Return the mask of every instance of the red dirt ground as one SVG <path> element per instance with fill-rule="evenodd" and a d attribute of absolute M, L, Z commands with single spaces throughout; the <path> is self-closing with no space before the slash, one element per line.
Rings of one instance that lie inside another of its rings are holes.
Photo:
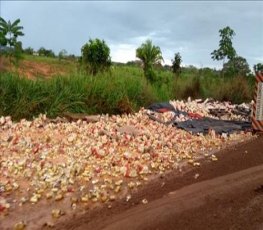
<path fill-rule="evenodd" d="M 42 62 L 33 61 L 25 60 L 20 61 L 20 63 L 18 69 L 16 70 L 14 66 L 12 68 L 7 60 L 1 60 L 0 67 L 0 71 L 2 72 L 9 71 L 14 72 L 18 71 L 19 75 L 24 76 L 30 79 L 34 79 L 34 78 L 39 76 L 47 78 L 49 78 L 55 75 L 64 75 L 68 73 L 64 70 L 63 65 L 62 67 L 57 64 L 54 64 Z"/>
<path fill-rule="evenodd" d="M 29 78 L 35 78 L 33 77 L 40 75 L 38 76 L 51 77 L 52 75 L 56 75 L 60 74 L 62 75 L 66 73 L 61 70 L 61 69 L 56 68 L 56 66 L 52 66 L 51 64 L 34 62 L 25 60 L 20 64 L 21 68 L 19 69 L 19 73 L 24 76 L 26 76 Z"/>

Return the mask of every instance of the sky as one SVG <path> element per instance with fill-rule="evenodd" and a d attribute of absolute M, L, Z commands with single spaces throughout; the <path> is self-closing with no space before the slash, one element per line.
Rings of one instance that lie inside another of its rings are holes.
<path fill-rule="evenodd" d="M 183 66 L 192 65 L 200 67 L 222 68 L 222 62 L 211 60 L 211 52 L 219 47 L 219 29 L 229 26 L 237 33 L 233 39 L 233 45 L 238 55 L 246 58 L 251 68 L 255 63 L 263 63 L 263 2 L 257 1 L 7 1 L 0 0 L 1 9 L 0 16 L 7 20 L 13 21 L 20 17 L 25 36 L 20 38 L 24 48 L 31 46 L 36 50 L 42 47 L 53 50 L 56 54 L 64 48 L 69 54 L 80 55 L 82 46 L 90 39 L 98 38 L 105 40 L 111 50 L 111 56 L 113 61 L 124 63 L 136 59 L 136 49 L 147 39 L 151 39 L 153 44 L 160 47 L 164 60 L 164 64 L 171 64 L 171 60 L 178 51 L 182 55 Z"/>

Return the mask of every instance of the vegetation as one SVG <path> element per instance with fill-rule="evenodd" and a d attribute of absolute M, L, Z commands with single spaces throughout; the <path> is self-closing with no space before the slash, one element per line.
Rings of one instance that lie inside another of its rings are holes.
<path fill-rule="evenodd" d="M 15 20 L 12 24 L 11 21 L 5 21 L 1 16 L 0 18 L 0 25 L 1 41 L 1 45 L 4 46 L 15 47 L 15 46 L 17 42 L 17 38 L 18 36 L 22 36 L 24 35 L 22 31 L 23 27 L 21 26 L 19 26 L 20 20 L 20 19 Z"/>
<path fill-rule="evenodd" d="M 178 76 L 180 74 L 181 70 L 181 66 L 182 58 L 180 54 L 181 53 L 175 53 L 174 58 L 172 61 L 171 59 L 172 63 L 172 72 L 176 75 L 174 76 Z"/>
<path fill-rule="evenodd" d="M 253 68 L 255 73 L 258 72 L 263 72 L 263 64 L 262 63 L 258 63 L 254 65 Z"/>
<path fill-rule="evenodd" d="M 153 45 L 151 40 L 145 40 L 147 41 L 140 46 L 140 47 L 136 49 L 136 57 L 137 57 L 142 61 L 143 65 L 144 76 L 145 76 L 148 81 L 153 82 L 156 80 L 156 76 L 154 72 L 153 67 L 157 65 L 160 65 L 163 60 L 162 53 L 160 49 L 160 47 L 156 46 Z"/>
<path fill-rule="evenodd" d="M 51 57 L 55 57 L 55 53 L 50 49 L 46 49 L 43 47 L 41 47 L 38 51 L 38 55 L 40 56 Z"/>
<path fill-rule="evenodd" d="M 249 66 L 246 59 L 242 57 L 238 56 L 237 56 L 235 57 L 234 57 L 226 63 L 225 63 L 223 67 L 223 71 L 227 77 L 228 76 L 234 77 L 237 76 L 246 76 L 251 72 L 249 68 Z"/>
<path fill-rule="evenodd" d="M 243 76 L 248 76 L 251 72 L 248 64 L 246 59 L 242 57 L 237 55 L 237 53 L 232 44 L 232 39 L 235 34 L 234 30 L 233 30 L 228 26 L 224 28 L 219 30 L 220 35 L 221 39 L 219 43 L 219 47 L 218 50 L 214 50 L 211 54 L 213 60 L 223 60 L 223 64 L 222 75 L 225 76 L 232 77 Z M 226 58 L 228 61 L 225 63 Z"/>
<path fill-rule="evenodd" d="M 232 45 L 232 39 L 235 34 L 231 28 L 227 27 L 219 31 L 221 38 L 218 49 L 211 52 L 213 60 L 223 60 L 223 71 L 229 78 L 222 78 L 219 71 L 208 68 L 199 69 L 193 66 L 181 67 L 182 58 L 180 54 L 176 52 L 171 66 L 162 66 L 163 57 L 160 47 L 153 45 L 151 40 L 147 40 L 141 46 L 136 49 L 136 55 L 141 61 L 131 61 L 126 64 L 120 63 L 111 63 L 110 50 L 104 40 L 97 39 L 91 40 L 82 47 L 79 63 L 74 55 L 68 55 L 66 50 L 61 50 L 57 58 L 53 51 L 41 47 L 38 51 L 39 56 L 33 56 L 34 50 L 29 47 L 23 50 L 26 61 L 41 67 L 49 76 L 40 76 L 36 69 L 35 78 L 29 79 L 22 77 L 23 72 L 28 65 L 24 65 L 22 69 L 13 73 L 0 73 L 0 116 L 12 115 L 13 119 L 18 120 L 22 118 L 31 118 L 45 112 L 50 117 L 63 116 L 65 112 L 96 114 L 101 113 L 115 114 L 120 113 L 128 113 L 136 111 L 141 107 L 146 107 L 156 101 L 167 101 L 171 99 L 187 99 L 189 96 L 193 98 L 206 98 L 211 97 L 218 100 L 227 100 L 237 103 L 252 100 L 254 88 L 254 78 L 249 75 L 250 71 L 246 59 L 237 55 Z M 14 55 L 22 52 L 22 43 L 17 41 L 17 37 L 23 35 L 19 19 L 12 23 L 0 19 L 0 45 L 12 49 Z M 253 67 L 255 71 L 262 71 L 263 65 L 259 63 Z M 52 72 L 58 75 L 50 78 Z M 33 65 L 30 65 L 31 77 Z M 80 64 L 84 67 L 85 71 L 80 68 Z M 110 74 L 106 71 L 110 69 Z"/>
<path fill-rule="evenodd" d="M 1 56 L 4 55 L 8 57 L 10 62 L 11 62 L 17 66 L 19 61 L 22 57 L 22 43 L 17 41 L 17 38 L 24 35 L 22 31 L 23 27 L 19 26 L 20 20 L 20 19 L 15 20 L 13 23 L 10 21 L 5 21 L 1 16 L 0 19 L 0 44 L 3 48 L 0 53 L 0 58 L 1 58 L 0 63 L 0 69 L 1 67 L 2 61 L 2 57 Z"/>
<path fill-rule="evenodd" d="M 114 66 L 111 71 L 111 78 L 107 72 L 97 74 L 96 78 L 85 73 L 77 73 L 66 76 L 55 76 L 49 79 L 40 78 L 33 80 L 22 78 L 17 75 L 8 73 L 4 74 L 0 74 L 0 116 L 5 115 L 12 115 L 13 119 L 30 118 L 36 116 L 40 113 L 46 113 L 50 117 L 62 116 L 66 112 L 95 114 L 104 113 L 113 114 L 135 112 L 141 107 L 148 107 L 152 102 L 167 101 L 171 99 L 186 99 L 190 96 L 193 98 L 204 98 L 211 97 L 220 100 L 229 100 L 236 103 L 241 103 L 252 99 L 254 88 L 254 78 L 247 77 L 237 78 L 220 78 L 218 72 L 208 68 L 203 69 L 199 69 L 191 67 L 183 67 L 179 78 L 175 79 L 172 72 L 161 70 L 156 73 L 161 80 L 149 84 L 143 76 L 143 72 L 138 67 L 120 66 Z"/>
<path fill-rule="evenodd" d="M 58 56 L 59 60 L 65 59 L 67 56 L 67 51 L 64 49 L 63 49 L 59 52 Z"/>
<path fill-rule="evenodd" d="M 23 51 L 23 53 L 29 55 L 33 55 L 34 51 L 33 48 L 29 47 L 27 49 L 26 47 Z"/>
<path fill-rule="evenodd" d="M 110 49 L 107 45 L 104 40 L 97 39 L 93 39 L 95 40 L 90 39 L 89 42 L 84 45 L 81 49 L 82 57 L 81 55 L 82 63 L 89 74 L 95 75 L 101 72 L 107 71 L 111 65 L 110 50 Z"/>
<path fill-rule="evenodd" d="M 225 63 L 225 59 L 231 60 L 236 56 L 236 52 L 232 45 L 232 39 L 235 34 L 234 30 L 233 30 L 228 26 L 224 28 L 219 30 L 220 35 L 221 39 L 219 42 L 219 48 L 211 53 L 213 61 L 214 60 L 218 60 L 216 61 L 223 60 L 223 64 Z"/>

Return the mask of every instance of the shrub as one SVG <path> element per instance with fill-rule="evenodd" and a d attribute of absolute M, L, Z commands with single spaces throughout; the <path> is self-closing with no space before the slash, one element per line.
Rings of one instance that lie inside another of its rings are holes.
<path fill-rule="evenodd" d="M 102 41 L 99 39 L 93 39 L 95 40 L 90 39 L 89 42 L 84 45 L 81 49 L 82 56 L 81 57 L 81 61 L 82 63 L 85 67 L 88 73 L 95 75 L 99 72 L 102 72 L 106 70 L 109 70 L 110 65 L 111 67 L 110 49 L 107 45 L 103 39 Z"/>

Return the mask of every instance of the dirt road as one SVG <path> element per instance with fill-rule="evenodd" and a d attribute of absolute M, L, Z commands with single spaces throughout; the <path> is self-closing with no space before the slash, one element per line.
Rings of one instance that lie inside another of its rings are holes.
<path fill-rule="evenodd" d="M 128 203 L 124 200 L 116 202 L 111 209 L 100 209 L 85 215 L 80 216 L 56 226 L 59 229 L 155 229 L 263 229 L 263 136 L 249 142 L 218 153 L 217 156 L 219 160 L 214 162 L 208 162 L 204 161 L 201 167 L 179 174 L 171 173 L 164 177 L 160 177 L 159 181 L 152 182 L 145 186 L 139 193 L 133 194 L 132 198 Z M 142 204 L 142 199 L 147 199 L 148 204 Z"/>

